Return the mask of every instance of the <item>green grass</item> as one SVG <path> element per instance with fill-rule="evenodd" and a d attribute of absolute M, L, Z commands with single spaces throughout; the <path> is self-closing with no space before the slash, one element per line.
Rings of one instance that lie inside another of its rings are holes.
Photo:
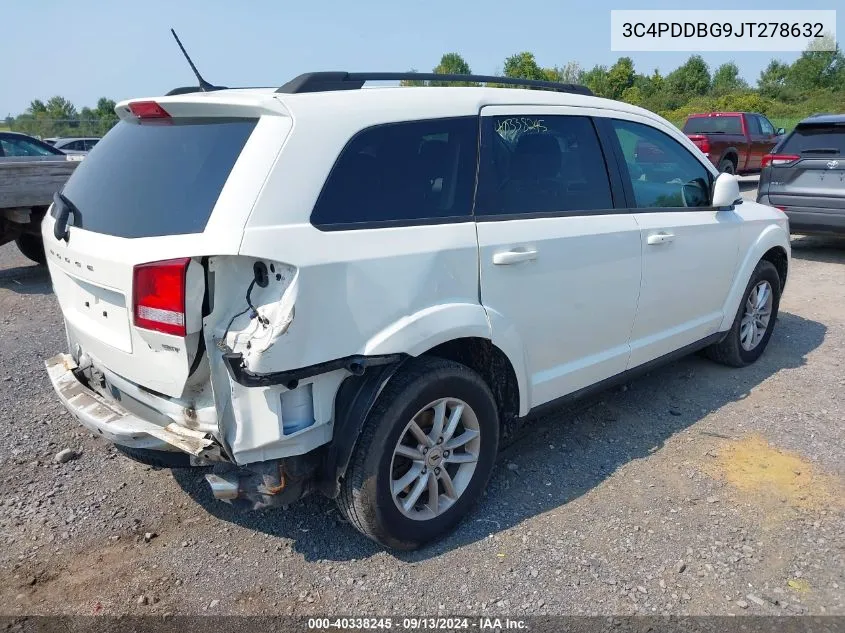
<path fill-rule="evenodd" d="M 783 127 L 787 134 L 795 128 L 796 124 L 807 117 L 785 117 L 781 118 L 770 118 L 770 120 L 775 127 L 778 128 Z"/>

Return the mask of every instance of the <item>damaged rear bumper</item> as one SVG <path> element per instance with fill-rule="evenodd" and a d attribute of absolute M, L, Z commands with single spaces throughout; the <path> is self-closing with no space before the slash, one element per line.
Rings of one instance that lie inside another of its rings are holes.
<path fill-rule="evenodd" d="M 186 428 L 173 423 L 162 426 L 141 418 L 125 409 L 117 402 L 103 397 L 79 381 L 73 371 L 78 367 L 70 354 L 59 354 L 44 362 L 53 387 L 65 408 L 87 428 L 114 443 L 135 448 L 166 450 L 177 449 L 198 457 L 204 457 L 206 452 L 216 452 L 215 440 L 206 433 Z"/>

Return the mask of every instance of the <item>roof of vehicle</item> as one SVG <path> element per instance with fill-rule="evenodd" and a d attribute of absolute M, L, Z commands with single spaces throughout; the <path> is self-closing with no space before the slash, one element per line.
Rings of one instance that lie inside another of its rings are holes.
<path fill-rule="evenodd" d="M 798 123 L 797 126 L 816 125 L 845 125 L 845 114 L 817 114 L 806 118 Z"/>
<path fill-rule="evenodd" d="M 10 131 L 2 131 L 0 134 L 7 136 L 14 136 L 25 139 L 29 140 L 30 139 L 38 141 L 40 140 L 28 134 L 18 132 Z"/>
<path fill-rule="evenodd" d="M 57 142 L 64 141 L 87 140 L 100 140 L 101 137 L 91 137 L 87 136 L 85 137 L 59 137 L 48 139 Z"/>
<path fill-rule="evenodd" d="M 128 105 L 133 102 L 153 100 L 165 107 L 167 103 L 216 104 L 233 104 L 278 111 L 278 103 L 292 114 L 318 109 L 327 114 L 334 112 L 341 114 L 351 109 L 370 111 L 372 119 L 378 119 L 383 113 L 388 120 L 396 120 L 396 113 L 400 111 L 404 119 L 429 118 L 476 115 L 481 107 L 500 105 L 538 105 L 588 107 L 637 114 L 654 120 L 663 121 L 658 115 L 639 107 L 618 101 L 587 95 L 539 90 L 487 87 L 455 87 L 367 86 L 359 90 L 344 90 L 298 93 L 278 93 L 275 88 L 258 88 L 230 89 L 126 100 L 118 104 L 116 110 L 121 117 L 132 117 Z"/>

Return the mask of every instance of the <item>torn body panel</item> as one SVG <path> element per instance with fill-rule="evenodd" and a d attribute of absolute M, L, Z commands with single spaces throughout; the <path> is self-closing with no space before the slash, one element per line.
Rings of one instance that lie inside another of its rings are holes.
<path fill-rule="evenodd" d="M 245 386 L 234 380 L 227 370 L 223 355 L 234 353 L 241 355 L 241 363 L 249 370 L 260 368 L 264 355 L 281 338 L 287 335 L 294 319 L 298 285 L 297 268 L 281 262 L 240 257 L 212 257 L 208 263 L 209 278 L 213 280 L 212 309 L 203 321 L 210 366 L 210 374 L 218 420 L 218 435 L 235 464 L 247 464 L 304 454 L 331 440 L 334 397 L 340 384 L 350 372 L 335 368 L 288 385 Z"/>

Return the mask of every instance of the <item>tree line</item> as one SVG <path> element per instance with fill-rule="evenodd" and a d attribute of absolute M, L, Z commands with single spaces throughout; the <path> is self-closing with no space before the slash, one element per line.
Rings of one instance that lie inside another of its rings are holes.
<path fill-rule="evenodd" d="M 755 86 L 749 85 L 740 75 L 739 67 L 733 61 L 725 63 L 712 70 L 700 55 L 691 55 L 683 64 L 664 75 L 658 70 L 648 74 L 638 73 L 631 57 L 621 57 L 611 66 L 598 65 L 585 70 L 575 61 L 562 66 L 544 67 L 539 65 L 533 53 L 525 50 L 505 58 L 501 74 L 507 77 L 587 85 L 597 96 L 619 100 L 651 110 L 679 125 L 688 114 L 695 112 L 722 111 L 743 111 L 760 112 L 789 128 L 800 119 L 817 112 L 845 112 L 845 57 L 838 46 L 832 51 L 821 51 L 818 44 L 807 49 L 792 64 L 773 59 L 760 74 Z M 458 52 L 445 53 L 432 72 L 440 74 L 472 74 L 469 64 Z M 440 85 L 440 83 L 409 80 L 404 85 Z"/>
<path fill-rule="evenodd" d="M 66 97 L 54 96 L 45 102 L 39 99 L 33 100 L 25 112 L 14 117 L 10 116 L 6 118 L 6 126 L 13 130 L 41 138 L 58 137 L 81 137 L 90 136 L 101 137 L 119 120 L 115 112 L 115 101 L 105 97 L 99 99 L 95 107 L 83 107 L 78 110 Z"/>
<path fill-rule="evenodd" d="M 649 74 L 638 73 L 631 57 L 621 57 L 611 66 L 598 65 L 584 70 L 576 61 L 560 66 L 544 67 L 539 65 L 533 53 L 525 51 L 508 56 L 497 76 L 580 84 L 586 85 L 597 95 L 641 106 L 657 113 L 678 125 L 692 112 L 724 111 L 747 111 L 763 113 L 779 126 L 790 128 L 800 119 L 817 112 L 845 112 L 845 56 L 837 45 L 833 51 L 822 51 L 818 45 L 806 49 L 792 64 L 773 59 L 760 74 L 755 85 L 751 86 L 740 76 L 739 67 L 732 60 L 712 70 L 700 55 L 692 55 L 683 64 L 664 75 L 657 69 Z M 8 128 L 44 138 L 54 136 L 101 136 L 117 122 L 114 100 L 101 97 L 94 108 L 84 107 L 79 110 L 68 100 L 60 96 L 54 96 L 45 102 L 35 99 L 23 114 L 5 119 Z M 448 52 L 432 70 L 437 74 L 472 74 L 470 66 L 458 52 Z M 435 81 L 406 80 L 402 85 L 456 85 Z"/>

